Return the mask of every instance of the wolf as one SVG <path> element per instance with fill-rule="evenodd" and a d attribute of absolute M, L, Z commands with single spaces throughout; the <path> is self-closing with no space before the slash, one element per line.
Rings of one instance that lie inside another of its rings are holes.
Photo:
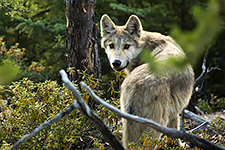
<path fill-rule="evenodd" d="M 185 54 L 179 45 L 169 36 L 162 35 L 161 33 L 144 31 L 138 17 L 132 14 L 124 26 L 116 26 L 109 16 L 105 14 L 101 18 L 100 22 L 101 34 L 101 47 L 104 48 L 110 63 L 110 66 L 116 71 L 124 70 L 127 75 L 121 86 L 120 97 L 120 101 L 121 111 L 149 119 L 150 119 L 163 126 L 178 129 L 179 127 L 179 115 L 184 108 L 188 105 L 192 92 L 194 81 L 194 73 L 192 67 L 188 64 L 179 70 L 173 71 L 173 69 L 167 68 L 160 72 L 153 72 L 150 67 L 155 64 L 149 64 L 142 61 L 141 56 L 144 49 L 150 49 L 150 52 L 156 61 L 164 65 L 168 62 L 169 58 L 173 57 L 181 59 L 185 58 Z M 138 141 L 144 131 L 151 132 L 152 138 L 160 138 L 161 133 L 151 128 L 147 125 L 131 121 L 126 119 L 122 119 L 122 143 L 126 148 L 129 142 L 138 142 Z"/>

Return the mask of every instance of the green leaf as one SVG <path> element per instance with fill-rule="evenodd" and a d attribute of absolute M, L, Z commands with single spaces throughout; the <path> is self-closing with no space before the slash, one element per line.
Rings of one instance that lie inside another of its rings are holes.
<path fill-rule="evenodd" d="M 0 67 L 0 82 L 1 84 L 5 84 L 11 82 L 16 76 L 19 70 L 19 67 L 12 62 L 13 61 L 8 60 L 4 60 L 3 64 Z"/>
<path fill-rule="evenodd" d="M 201 56 L 202 53 L 206 51 L 206 47 L 210 45 L 212 40 L 213 39 L 214 39 L 217 34 L 220 29 L 221 31 L 221 21 L 219 15 L 219 10 L 220 6 L 219 5 L 218 0 L 210 0 L 207 6 L 209 6 L 205 9 L 199 6 L 195 6 L 192 10 L 195 19 L 198 25 L 197 26 L 193 31 L 183 32 L 180 28 L 176 27 L 172 30 L 172 35 L 174 38 L 183 49 L 185 51 L 187 58 L 193 66 L 195 65 L 197 61 L 199 56 Z"/>
<path fill-rule="evenodd" d="M 24 27 L 25 25 L 26 27 L 27 22 L 23 22 L 19 24 L 18 24 L 15 29 L 17 30 Z"/>

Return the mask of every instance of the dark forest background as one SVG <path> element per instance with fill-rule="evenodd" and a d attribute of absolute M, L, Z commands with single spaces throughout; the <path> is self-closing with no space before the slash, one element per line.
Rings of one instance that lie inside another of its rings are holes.
<path fill-rule="evenodd" d="M 60 81 L 58 70 L 62 68 L 66 69 L 67 65 L 65 57 L 66 53 L 66 6 L 66 1 L 52 0 L 41 1 L 37 0 L 35 1 L 22 1 L 18 4 L 8 1 L 3 1 L 5 6 L 1 5 L 0 14 L 0 35 L 4 40 L 6 48 L 9 48 L 19 42 L 19 48 L 25 48 L 26 50 L 20 61 L 20 72 L 17 76 L 16 80 L 26 77 L 35 81 L 44 81 L 48 79 Z M 103 14 L 108 14 L 117 25 L 124 25 L 130 15 L 133 14 L 137 15 L 140 19 L 143 25 L 143 29 L 148 31 L 157 32 L 167 35 L 172 35 L 171 30 L 175 25 L 180 27 L 184 31 L 190 31 L 197 27 L 198 25 L 194 19 L 194 14 L 192 12 L 192 6 L 199 5 L 205 7 L 207 6 L 207 0 L 174 0 L 170 1 L 162 0 L 141 1 L 137 0 L 131 0 L 127 1 L 123 0 L 97 0 L 95 9 L 96 11 L 96 23 L 99 25 L 99 20 Z M 210 53 L 207 62 L 207 66 L 218 66 L 221 70 L 216 70 L 210 73 L 205 81 L 202 96 L 208 96 L 213 94 L 223 98 L 225 95 L 225 71 L 224 69 L 225 63 L 224 59 L 225 55 L 225 29 L 224 18 L 225 12 L 221 10 L 221 17 L 223 18 L 222 27 L 217 38 L 213 39 L 213 42 L 209 43 L 210 49 Z M 105 54 L 104 55 L 104 50 L 100 49 L 100 57 L 102 65 L 102 76 L 109 77 L 112 72 Z M 201 71 L 201 65 L 204 54 L 203 53 L 197 62 L 193 67 L 195 71 L 196 77 L 200 75 Z M 98 40 L 100 44 L 99 26 L 98 27 Z M 225 7 L 221 4 L 222 10 Z"/>

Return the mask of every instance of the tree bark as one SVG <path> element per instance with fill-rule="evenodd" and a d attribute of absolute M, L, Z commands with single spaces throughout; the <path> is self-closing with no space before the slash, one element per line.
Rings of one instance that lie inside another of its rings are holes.
<path fill-rule="evenodd" d="M 98 79 L 102 78 L 101 77 L 101 66 L 99 56 L 99 49 L 97 43 L 97 26 L 95 23 L 95 9 L 94 11 L 95 1 L 93 0 L 67 0 L 66 7 L 67 26 L 66 31 L 67 37 L 66 41 L 67 49 L 67 59 L 68 67 L 69 67 L 73 68 L 74 72 L 74 73 L 69 76 L 70 80 L 75 81 L 81 81 L 81 75 L 78 74 L 78 70 L 82 71 L 87 70 L 86 74 L 92 75 L 92 74 Z"/>

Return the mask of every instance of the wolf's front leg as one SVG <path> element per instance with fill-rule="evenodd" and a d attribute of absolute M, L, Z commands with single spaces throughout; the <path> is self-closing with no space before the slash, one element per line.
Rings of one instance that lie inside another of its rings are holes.
<path fill-rule="evenodd" d="M 170 118 L 169 122 L 167 126 L 169 128 L 173 128 L 179 130 L 179 115 L 174 116 L 176 117 Z"/>
<path fill-rule="evenodd" d="M 143 131 L 143 125 L 139 123 L 128 120 L 123 118 L 122 121 L 123 126 L 122 139 L 123 146 L 127 148 L 128 147 L 128 143 L 135 142 L 137 142 L 141 136 L 141 135 Z"/>

